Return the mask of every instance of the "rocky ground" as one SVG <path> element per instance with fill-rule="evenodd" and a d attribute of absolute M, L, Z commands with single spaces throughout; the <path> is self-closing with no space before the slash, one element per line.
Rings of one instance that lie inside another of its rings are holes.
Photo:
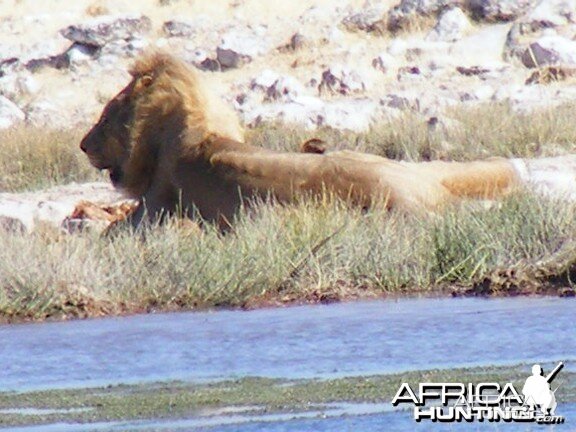
<path fill-rule="evenodd" d="M 396 116 L 407 110 L 421 114 L 425 119 L 442 116 L 446 107 L 504 101 L 519 110 L 531 110 L 576 99 L 576 82 L 572 78 L 576 61 L 576 0 L 303 0 L 296 2 L 263 2 L 256 0 L 217 0 L 210 2 L 187 0 L 100 1 L 82 0 L 64 5 L 59 1 L 14 0 L 0 2 L 0 127 L 26 124 L 55 127 L 86 125 L 96 117 L 104 103 L 128 81 L 127 68 L 134 56 L 148 47 L 162 47 L 210 74 L 229 103 L 233 104 L 246 125 L 254 126 L 267 121 L 302 124 L 311 128 L 322 126 L 362 131 L 383 118 Z"/>
<path fill-rule="evenodd" d="M 144 0 L 140 1 L 82 0 L 64 5 L 58 0 L 13 0 L 0 3 L 0 128 L 25 127 L 87 129 L 99 114 L 104 104 L 129 81 L 128 66 L 139 53 L 151 47 L 162 48 L 186 60 L 213 80 L 222 97 L 234 107 L 248 128 L 272 121 L 313 129 L 324 126 L 357 132 L 368 131 L 374 124 L 407 114 L 415 114 L 431 127 L 454 125 L 450 115 L 460 108 L 492 103 L 507 104 L 515 111 L 529 112 L 571 102 L 576 96 L 576 0 L 305 0 L 279 3 L 254 0 L 215 0 L 211 2 L 188 0 Z M 85 197 L 111 204 L 119 198 L 103 184 L 51 190 L 36 194 L 0 194 L 2 225 L 29 231 L 44 221 L 62 222 Z"/>

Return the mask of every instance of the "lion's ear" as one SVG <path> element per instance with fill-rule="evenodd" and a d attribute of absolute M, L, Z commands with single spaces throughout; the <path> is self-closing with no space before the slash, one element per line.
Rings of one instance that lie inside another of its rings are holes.
<path fill-rule="evenodd" d="M 135 89 L 136 91 L 144 89 L 148 87 L 152 84 L 154 78 L 150 75 L 144 75 L 140 77 L 136 81 L 135 85 Z"/>
<path fill-rule="evenodd" d="M 148 87 L 152 84 L 153 80 L 152 76 L 150 75 L 145 75 L 141 77 L 140 81 L 142 86 L 147 87 Z"/>

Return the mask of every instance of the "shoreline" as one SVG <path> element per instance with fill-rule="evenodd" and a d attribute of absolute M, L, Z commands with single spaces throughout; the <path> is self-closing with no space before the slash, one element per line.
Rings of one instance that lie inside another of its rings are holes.
<path fill-rule="evenodd" d="M 199 383 L 183 381 L 165 381 L 141 384 L 118 384 L 102 387 L 22 392 L 0 392 L 0 427 L 46 425 L 65 422 L 71 425 L 85 425 L 114 424 L 119 421 L 126 422 L 156 421 L 163 422 L 211 418 L 225 422 L 231 420 L 241 422 L 259 420 L 258 416 L 265 413 L 276 415 L 287 413 L 292 414 L 286 419 L 279 417 L 277 421 L 293 419 L 306 412 L 321 413 L 334 407 L 367 404 L 377 408 L 369 411 L 376 413 L 398 411 L 389 405 L 401 382 L 406 382 L 415 385 L 419 382 L 511 382 L 520 387 L 531 366 L 525 362 L 504 366 L 484 366 L 449 369 L 417 370 L 403 373 L 368 375 L 330 379 L 294 379 L 247 377 L 217 382 Z M 562 404 L 576 402 L 576 396 L 572 390 L 576 384 L 576 373 L 563 372 L 564 380 L 558 395 Z M 254 420 L 238 419 L 234 415 L 252 416 Z M 355 415 L 344 412 L 339 415 Z"/>
<path fill-rule="evenodd" d="M 447 287 L 444 285 L 435 289 L 424 289 L 420 291 L 403 292 L 379 293 L 375 290 L 371 291 L 360 290 L 350 295 L 337 298 L 330 296 L 323 298 L 291 299 L 287 300 L 275 299 L 253 299 L 245 305 L 235 307 L 231 306 L 209 306 L 197 308 L 175 307 L 144 309 L 126 307 L 126 309 L 108 314 L 89 314 L 81 316 L 70 316 L 35 318 L 17 316 L 8 318 L 0 315 L 0 326 L 13 325 L 51 323 L 118 318 L 163 314 L 194 313 L 240 311 L 249 312 L 264 309 L 282 309 L 303 306 L 326 305 L 358 302 L 407 300 L 414 299 L 441 299 L 475 297 L 490 299 L 517 297 L 528 298 L 571 298 L 576 296 L 574 288 L 567 288 L 563 291 L 559 291 L 552 288 L 548 288 L 541 292 L 522 292 L 487 294 L 473 291 L 470 287 L 464 289 L 460 286 Z"/>

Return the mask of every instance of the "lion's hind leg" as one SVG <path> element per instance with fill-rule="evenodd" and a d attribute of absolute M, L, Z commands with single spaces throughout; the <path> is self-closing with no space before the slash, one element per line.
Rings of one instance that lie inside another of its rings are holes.
<path fill-rule="evenodd" d="M 457 197 L 464 198 L 485 199 L 489 200 L 504 196 L 514 190 L 520 182 L 520 179 L 517 172 L 509 161 L 505 159 L 497 159 L 495 158 L 482 161 L 464 162 L 445 162 L 439 161 L 426 163 L 422 168 L 428 170 L 433 170 L 442 185 L 453 195 Z"/>

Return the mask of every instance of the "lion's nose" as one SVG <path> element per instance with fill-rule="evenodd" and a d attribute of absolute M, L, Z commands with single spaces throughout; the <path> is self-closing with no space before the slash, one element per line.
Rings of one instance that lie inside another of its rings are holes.
<path fill-rule="evenodd" d="M 83 139 L 80 144 L 80 149 L 85 153 L 87 152 L 87 148 L 86 141 L 87 140 Z"/>

